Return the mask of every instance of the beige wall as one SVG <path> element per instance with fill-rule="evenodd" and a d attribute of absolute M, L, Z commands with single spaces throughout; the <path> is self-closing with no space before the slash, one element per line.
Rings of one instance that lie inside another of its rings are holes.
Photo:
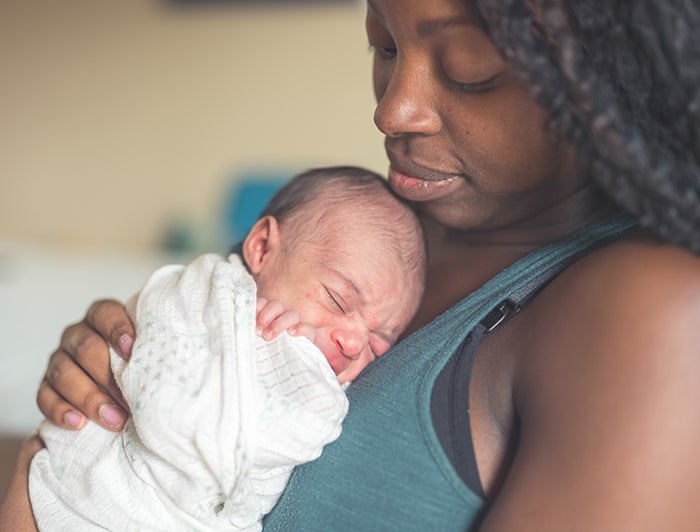
<path fill-rule="evenodd" d="M 364 2 L 314 3 L 264 9 L 257 6 L 176 10 L 161 0 L 0 0 L 0 239 L 137 249 L 157 243 L 168 220 L 183 216 L 199 228 L 214 226 L 224 180 L 249 167 L 298 168 L 321 164 L 350 163 L 386 170 L 380 135 L 373 128 L 369 53 L 363 28 Z"/>

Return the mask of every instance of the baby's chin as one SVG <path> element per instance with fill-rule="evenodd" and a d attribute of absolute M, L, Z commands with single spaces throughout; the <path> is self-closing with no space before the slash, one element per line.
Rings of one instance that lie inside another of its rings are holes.
<path fill-rule="evenodd" d="M 349 385 L 350 387 L 351 381 L 352 383 L 353 378 L 347 379 L 342 376 L 342 374 L 338 375 L 337 374 L 339 384 L 342 390 L 346 390 Z"/>
<path fill-rule="evenodd" d="M 342 371 L 336 373 L 339 383 L 344 387 L 350 384 L 366 366 L 360 367 L 356 364 L 352 364 Z"/>

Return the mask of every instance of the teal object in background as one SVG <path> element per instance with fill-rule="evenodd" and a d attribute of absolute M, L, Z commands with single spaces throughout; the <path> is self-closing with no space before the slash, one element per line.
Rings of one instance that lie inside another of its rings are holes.
<path fill-rule="evenodd" d="M 224 199 L 223 223 L 226 242 L 226 246 L 232 246 L 242 241 L 250 229 L 258 219 L 260 214 L 271 197 L 294 175 L 293 171 L 286 172 L 282 171 L 251 170 L 240 174 L 233 178 Z"/>

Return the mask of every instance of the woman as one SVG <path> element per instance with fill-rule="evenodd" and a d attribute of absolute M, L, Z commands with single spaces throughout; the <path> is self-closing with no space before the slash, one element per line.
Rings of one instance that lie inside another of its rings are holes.
<path fill-rule="evenodd" d="M 375 122 L 386 137 L 390 184 L 399 195 L 415 202 L 429 229 L 430 267 L 425 299 L 410 336 L 371 367 L 349 389 L 351 408 L 341 438 L 316 461 L 296 471 L 284 497 L 266 522 L 266 529 L 534 530 L 688 530 L 700 528 L 700 508 L 694 500 L 700 489 L 700 416 L 696 416 L 700 392 L 700 261 L 692 252 L 700 252 L 699 145 L 700 11 L 696 1 L 540 0 L 368 0 L 367 31 L 374 52 Z M 48 419 L 79 429 L 87 416 L 118 430 L 124 417 L 108 373 L 105 337 L 128 357 L 134 330 L 117 302 L 93 304 L 85 320 L 67 329 L 39 390 L 38 403 Z"/>

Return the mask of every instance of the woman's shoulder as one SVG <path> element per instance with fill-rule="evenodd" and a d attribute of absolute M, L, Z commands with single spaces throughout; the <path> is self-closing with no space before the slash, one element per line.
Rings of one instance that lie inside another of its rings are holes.
<path fill-rule="evenodd" d="M 685 249 L 647 237 L 626 240 L 597 250 L 573 264 L 553 285 L 553 296 L 569 299 L 574 296 L 578 304 L 574 306 L 584 314 L 591 312 L 599 313 L 603 304 L 609 313 L 638 314 L 639 320 L 664 318 L 671 314 L 694 309 L 700 313 L 700 257 Z"/>
<path fill-rule="evenodd" d="M 539 376 L 548 375 L 561 381 L 575 380 L 587 375 L 602 379 L 596 386 L 602 385 L 605 378 L 617 375 L 623 380 L 644 371 L 656 374 L 662 364 L 669 377 L 677 370 L 677 378 L 692 366 L 700 374 L 700 292 L 700 258 L 689 251 L 648 238 L 633 238 L 595 251 L 578 261 L 561 274 L 532 302 L 529 317 L 522 323 L 529 328 L 525 348 L 532 370 L 524 372 L 525 381 L 538 387 L 541 383 Z"/>
<path fill-rule="evenodd" d="M 696 458 L 700 437 L 700 418 L 697 414 L 700 390 L 700 259 L 685 250 L 646 239 L 635 238 L 596 250 L 575 263 L 549 284 L 513 322 L 514 369 L 510 393 L 519 424 L 518 452 L 508 481 L 520 487 L 520 493 L 533 495 L 536 505 L 544 500 L 549 507 L 580 508 L 584 499 L 604 522 L 629 521 L 620 513 L 640 500 L 655 502 L 643 509 L 649 518 L 674 516 L 685 522 L 697 522 L 697 509 L 691 497 L 700 490 L 700 467 Z M 658 522 L 649 521 L 645 529 L 657 529 Z"/>

